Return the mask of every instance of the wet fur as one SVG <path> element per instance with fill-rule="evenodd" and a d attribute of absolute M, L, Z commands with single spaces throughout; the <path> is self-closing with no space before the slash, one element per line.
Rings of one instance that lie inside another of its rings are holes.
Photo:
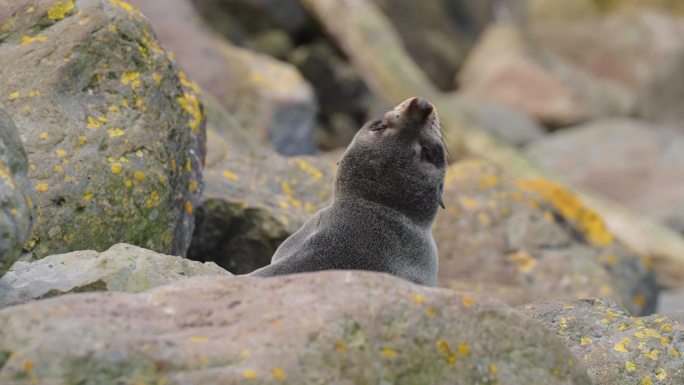
<path fill-rule="evenodd" d="M 388 128 L 378 131 L 370 130 L 376 122 L 367 123 L 357 134 L 340 161 L 332 205 L 319 211 L 281 245 L 272 258 L 272 264 L 250 274 L 261 277 L 335 269 L 348 269 L 386 272 L 422 285 L 435 286 L 437 282 L 438 253 L 430 230 L 441 202 L 446 158 L 438 117 L 433 107 L 421 99 L 415 98 L 406 101 L 385 115 L 381 121 Z"/>

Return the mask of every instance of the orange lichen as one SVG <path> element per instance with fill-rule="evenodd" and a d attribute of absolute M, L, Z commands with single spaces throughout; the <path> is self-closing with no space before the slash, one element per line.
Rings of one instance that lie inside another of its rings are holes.
<path fill-rule="evenodd" d="M 613 243 L 614 239 L 612 235 L 607 229 L 601 218 L 594 212 L 583 205 L 580 199 L 562 187 L 546 179 L 540 178 L 526 179 L 519 180 L 517 184 L 522 190 L 529 191 L 539 194 L 543 198 L 550 202 L 559 213 L 569 222 L 576 226 L 586 237 L 591 244 L 598 247 L 604 247 Z"/>

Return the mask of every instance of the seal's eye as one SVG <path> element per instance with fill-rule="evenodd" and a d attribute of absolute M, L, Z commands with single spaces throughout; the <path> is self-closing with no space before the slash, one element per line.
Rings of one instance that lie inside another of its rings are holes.
<path fill-rule="evenodd" d="M 445 165 L 444 155 L 444 151 L 441 145 L 437 145 L 430 148 L 422 147 L 421 152 L 421 161 L 429 163 L 439 168 Z"/>
<path fill-rule="evenodd" d="M 370 131 L 379 131 L 383 130 L 387 128 L 387 125 L 385 124 L 380 120 L 377 120 L 373 122 L 369 128 Z"/>

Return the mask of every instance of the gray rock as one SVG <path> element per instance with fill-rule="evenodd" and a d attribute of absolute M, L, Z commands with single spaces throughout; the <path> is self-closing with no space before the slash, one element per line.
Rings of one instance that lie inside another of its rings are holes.
<path fill-rule="evenodd" d="M 316 152 L 315 144 L 317 104 L 313 90 L 293 66 L 270 57 L 237 47 L 208 31 L 201 22 L 197 13 L 189 0 L 135 0 L 131 2 L 140 7 L 151 23 L 165 47 L 174 52 L 175 57 L 193 80 L 214 97 L 232 114 L 236 121 L 256 138 L 273 145 L 278 152 L 286 155 L 309 154 Z"/>
<path fill-rule="evenodd" d="M 684 138 L 684 134 L 674 129 L 628 118 L 616 118 L 598 121 L 560 131 L 531 143 L 526 147 L 526 154 L 543 167 L 565 176 L 574 184 L 601 194 L 625 206 L 668 224 L 684 233 Z"/>
<path fill-rule="evenodd" d="M 644 385 L 678 385 L 684 383 L 684 312 L 669 314 L 655 314 L 651 316 L 635 318 L 609 300 L 587 299 L 572 301 L 553 301 L 532 304 L 521 309 L 549 329 L 557 333 L 574 354 L 577 360 L 586 364 L 594 385 L 623 385 L 627 384 Z"/>
<path fill-rule="evenodd" d="M 245 277 L 198 277 L 137 294 L 103 293 L 67 295 L 0 310 L 0 352 L 3 362 L 0 372 L 0 383 L 13 385 L 30 382 L 55 384 L 133 382 L 175 385 L 260 383 L 325 384 L 508 384 L 589 385 L 590 381 L 581 362 L 574 360 L 559 338 L 520 313 L 498 302 L 446 290 L 421 287 L 388 275 L 350 271 L 305 274 L 265 279 Z"/>
<path fill-rule="evenodd" d="M 201 275 L 223 275 L 230 274 L 211 262 L 204 264 L 179 257 L 159 254 L 152 251 L 125 244 L 119 244 L 102 253 L 94 251 L 79 251 L 65 254 L 49 256 L 35 262 L 16 262 L 12 267 L 0 280 L 0 307 L 8 306 L 43 298 L 70 293 L 97 291 L 114 291 L 135 293 L 190 277 Z"/>
<path fill-rule="evenodd" d="M 458 117 L 461 121 L 461 124 L 472 125 L 479 127 L 511 145 L 520 146 L 544 136 L 545 131 L 535 120 L 525 113 L 506 106 L 477 99 L 456 93 L 445 97 L 445 103 L 454 110 L 459 112 Z M 448 131 L 444 133 L 447 138 L 452 134 L 458 134 Z"/>
<path fill-rule="evenodd" d="M 328 203 L 332 192 L 332 179 L 338 154 L 314 157 L 283 157 L 248 135 L 214 99 L 206 95 L 208 127 L 208 159 L 204 174 L 206 186 L 202 201 L 197 213 L 196 226 L 192 244 L 188 253 L 189 258 L 202 261 L 213 261 L 236 274 L 243 274 L 268 264 L 278 245 L 288 236 L 295 231 L 316 211 Z"/>
<path fill-rule="evenodd" d="M 32 222 L 31 201 L 26 192 L 29 185 L 27 177 L 28 163 L 25 151 L 13 122 L 5 112 L 0 109 L 0 277 L 6 271 L 19 256 L 23 245 L 28 239 Z"/>
<path fill-rule="evenodd" d="M 546 299 L 589 297 L 613 297 L 635 314 L 651 314 L 654 309 L 659 288 L 647 261 L 630 252 L 608 232 L 603 222 L 576 197 L 552 182 L 544 179 L 526 179 L 507 174 L 490 164 L 480 160 L 468 160 L 455 163 L 448 170 L 445 182 L 444 202 L 447 208 L 438 215 L 433 230 L 440 256 L 439 267 L 439 281 L 442 286 L 491 294 L 511 304 L 521 304 Z"/>
<path fill-rule="evenodd" d="M 127 242 L 165 253 L 183 255 L 189 244 L 194 221 L 194 208 L 198 203 L 202 185 L 201 170 L 204 160 L 204 117 L 195 92 L 196 87 L 181 73 L 160 46 L 144 17 L 127 3 L 113 0 L 54 1 L 0 0 L 0 16 L 4 30 L 0 36 L 0 100 L 18 128 L 29 157 L 29 174 L 37 216 L 29 248 L 34 257 L 85 249 L 103 250 L 119 242 Z"/>

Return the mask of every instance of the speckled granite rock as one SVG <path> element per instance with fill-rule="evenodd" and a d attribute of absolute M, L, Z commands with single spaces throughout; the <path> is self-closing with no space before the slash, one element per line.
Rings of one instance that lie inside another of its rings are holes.
<path fill-rule="evenodd" d="M 657 314 L 647 317 L 634 318 L 612 301 L 588 299 L 587 300 L 542 302 L 530 305 L 520 309 L 561 337 L 579 361 L 584 362 L 595 385 L 678 385 L 684 383 L 684 312 L 668 314 Z"/>
<path fill-rule="evenodd" d="M 519 304 L 544 299 L 588 297 L 613 297 L 635 314 L 651 313 L 654 309 L 659 288 L 646 260 L 632 254 L 613 238 L 597 215 L 584 207 L 579 199 L 545 179 L 518 179 L 483 161 L 467 160 L 452 165 L 447 172 L 444 199 L 447 209 L 438 215 L 433 231 L 440 255 L 439 279 L 441 285 L 462 289 L 487 292 L 514 304 Z"/>
<path fill-rule="evenodd" d="M 30 383 L 58 385 L 76 383 L 163 383 L 169 385 L 275 383 L 310 384 L 426 384 L 589 385 L 590 381 L 581 362 L 574 360 L 559 338 L 522 314 L 498 302 L 446 290 L 421 287 L 388 275 L 358 272 L 321 272 L 267 279 L 244 277 L 198 277 L 138 294 L 104 293 L 66 295 L 0 310 L 0 355 L 3 359 L 0 371 L 0 382 L 7 385 Z"/>
<path fill-rule="evenodd" d="M 98 291 L 118 291 L 135 293 L 197 275 L 220 275 L 229 273 L 212 263 L 204 264 L 179 257 L 159 254 L 152 251 L 125 244 L 119 244 L 102 253 L 89 250 L 49 256 L 34 262 L 17 262 L 0 280 L 0 307 L 7 306 L 29 301 L 68 293 Z"/>
<path fill-rule="evenodd" d="M 20 255 L 23 244 L 27 241 L 30 231 L 32 218 L 30 197 L 25 192 L 28 187 L 27 173 L 28 163 L 25 151 L 13 122 L 5 112 L 0 109 L 0 277 Z"/>
<path fill-rule="evenodd" d="M 316 99 L 312 88 L 293 66 L 270 57 L 237 47 L 207 31 L 189 0 L 134 0 L 131 2 L 141 8 L 158 34 L 164 46 L 172 51 L 180 64 L 201 87 L 219 100 L 241 126 L 255 137 L 274 146 L 278 152 L 288 155 L 315 153 L 315 118 L 317 111 Z"/>
<path fill-rule="evenodd" d="M 17 125 L 29 157 L 33 199 L 38 214 L 29 248 L 35 257 L 83 249 L 103 250 L 119 242 L 126 242 L 169 254 L 184 254 L 189 244 L 194 221 L 194 208 L 198 202 L 202 187 L 201 170 L 204 159 L 204 117 L 195 92 L 196 88 L 177 68 L 159 45 L 145 18 L 129 4 L 120 0 L 0 0 L 0 100 Z"/>
<path fill-rule="evenodd" d="M 332 183 L 335 165 L 339 152 L 315 157 L 284 157 L 250 137 L 212 97 L 205 96 L 208 124 L 208 149 L 207 166 L 204 172 L 206 187 L 197 215 L 195 231 L 192 244 L 188 254 L 189 258 L 204 261 L 213 261 L 236 274 L 247 273 L 268 264 L 278 245 L 288 236 L 295 231 L 316 211 L 328 203 L 332 193 Z"/>

